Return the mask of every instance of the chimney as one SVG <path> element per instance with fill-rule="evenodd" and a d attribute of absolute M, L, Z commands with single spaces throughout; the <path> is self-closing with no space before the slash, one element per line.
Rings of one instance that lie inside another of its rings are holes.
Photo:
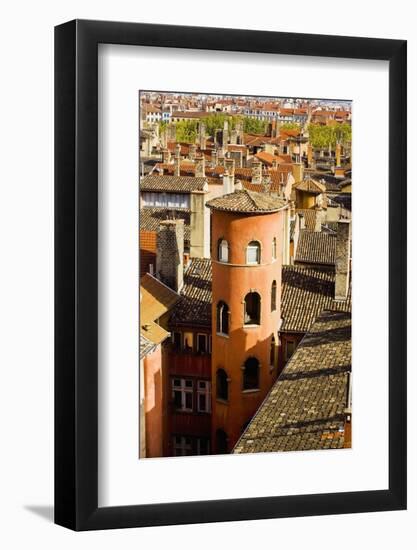
<path fill-rule="evenodd" d="M 321 232 L 322 230 L 322 225 L 324 222 L 325 214 L 324 216 L 324 211 L 322 207 L 317 207 L 316 210 L 315 223 L 314 232 Z"/>
<path fill-rule="evenodd" d="M 339 142 L 336 145 L 336 165 L 337 167 L 341 166 L 341 146 Z"/>
<path fill-rule="evenodd" d="M 224 120 L 222 135 L 222 146 L 224 151 L 226 151 L 229 140 L 228 121 L 226 120 Z"/>
<path fill-rule="evenodd" d="M 180 177 L 181 161 L 181 145 L 177 144 L 175 148 L 174 167 L 174 176 Z"/>
<path fill-rule="evenodd" d="M 225 160 L 224 155 L 220 152 L 217 157 L 217 162 L 219 166 L 224 166 L 225 164 Z"/>
<path fill-rule="evenodd" d="M 199 127 L 199 146 L 200 150 L 205 150 L 206 148 L 206 125 L 205 123 L 201 121 Z"/>
<path fill-rule="evenodd" d="M 336 239 L 336 258 L 335 273 L 336 271 L 335 280 L 335 300 L 343 301 L 347 298 L 349 286 L 350 262 L 351 234 L 351 225 L 350 220 L 339 220 Z"/>
<path fill-rule="evenodd" d="M 229 173 L 229 174 L 233 179 L 234 181 L 235 171 L 235 159 L 231 158 L 226 158 L 225 161 L 225 168 Z"/>
<path fill-rule="evenodd" d="M 162 161 L 164 164 L 168 164 L 170 161 L 171 155 L 169 150 L 165 148 L 165 149 L 162 150 Z"/>
<path fill-rule="evenodd" d="M 230 136 L 230 144 L 236 145 L 237 143 L 238 132 L 236 128 L 232 130 Z"/>
<path fill-rule="evenodd" d="M 254 158 L 252 162 L 252 175 L 251 182 L 255 184 L 261 184 L 262 182 L 262 167 L 261 163 L 258 159 Z"/>
<path fill-rule="evenodd" d="M 196 148 L 197 148 L 195 144 L 190 144 L 189 149 L 189 158 L 192 162 L 195 158 L 196 154 Z"/>
<path fill-rule="evenodd" d="M 294 163 L 291 165 L 292 171 L 292 173 L 296 184 L 297 183 L 303 181 L 304 177 L 304 165 L 301 163 Z"/>
<path fill-rule="evenodd" d="M 311 143 L 308 143 L 307 148 L 307 159 L 308 167 L 310 167 L 312 166 L 313 156 L 313 151 Z"/>
<path fill-rule="evenodd" d="M 157 234 L 156 274 L 158 279 L 178 293 L 183 285 L 183 268 L 184 246 L 184 219 L 173 219 L 160 222 Z"/>
<path fill-rule="evenodd" d="M 213 168 L 215 168 L 217 165 L 217 149 L 213 149 L 211 152 L 211 163 Z"/>
<path fill-rule="evenodd" d="M 195 177 L 205 177 L 205 159 L 204 155 L 202 155 L 195 158 Z"/>

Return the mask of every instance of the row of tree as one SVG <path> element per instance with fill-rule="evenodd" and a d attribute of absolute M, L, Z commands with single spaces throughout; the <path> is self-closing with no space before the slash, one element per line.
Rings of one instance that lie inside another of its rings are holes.
<path fill-rule="evenodd" d="M 233 116 L 223 113 L 213 113 L 202 119 L 206 126 L 206 133 L 210 136 L 214 138 L 216 130 L 224 128 L 223 127 L 226 120 L 230 131 L 234 129 L 239 121 L 243 123 L 243 129 L 244 133 L 265 135 L 267 129 L 268 121 L 259 120 L 254 118 L 243 116 Z M 316 124 L 309 124 L 308 129 L 310 141 L 314 147 L 323 148 L 330 146 L 334 147 L 337 142 L 346 143 L 351 141 L 351 125 L 347 123 L 330 126 L 323 126 Z M 198 133 L 198 122 L 193 120 L 183 120 L 175 123 L 176 133 L 176 142 L 193 143 L 196 141 Z M 280 125 L 282 130 L 291 129 L 299 129 L 300 125 L 296 123 L 284 123 Z M 160 122 L 160 131 L 164 131 L 168 122 Z"/>

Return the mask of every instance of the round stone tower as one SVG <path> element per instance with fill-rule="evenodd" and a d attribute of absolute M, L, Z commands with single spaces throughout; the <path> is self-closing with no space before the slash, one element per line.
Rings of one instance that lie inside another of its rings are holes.
<path fill-rule="evenodd" d="M 212 440 L 214 453 L 226 453 L 232 450 L 244 429 L 262 402 L 277 376 L 278 332 L 281 316 L 280 309 L 282 257 L 285 211 L 288 206 L 286 201 L 268 193 L 240 190 L 212 200 L 207 203 L 212 212 L 212 245 L 211 250 L 212 270 Z"/>

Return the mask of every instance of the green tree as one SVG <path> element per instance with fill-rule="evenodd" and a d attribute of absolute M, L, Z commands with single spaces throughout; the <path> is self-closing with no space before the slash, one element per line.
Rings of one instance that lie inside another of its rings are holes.
<path fill-rule="evenodd" d="M 308 128 L 310 142 L 312 143 L 313 147 L 321 148 L 325 148 L 329 146 L 329 143 L 333 148 L 338 141 L 346 143 L 351 141 L 351 125 L 346 123 L 329 126 L 323 126 L 315 124 L 310 124 Z"/>
<path fill-rule="evenodd" d="M 179 142 L 191 143 L 195 142 L 197 135 L 198 125 L 197 121 L 189 120 L 182 120 L 175 123 L 176 135 L 176 141 Z"/>
<path fill-rule="evenodd" d="M 280 128 L 283 130 L 289 130 L 300 129 L 300 124 L 295 122 L 288 122 L 281 124 Z"/>

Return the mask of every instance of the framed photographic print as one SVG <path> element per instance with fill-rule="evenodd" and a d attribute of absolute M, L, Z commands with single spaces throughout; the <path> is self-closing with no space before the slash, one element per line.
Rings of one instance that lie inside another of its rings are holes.
<path fill-rule="evenodd" d="M 406 508 L 406 41 L 93 21 L 70 21 L 55 29 L 56 360 L 55 365 L 55 522 L 75 530 L 85 530 L 392 510 Z"/>

